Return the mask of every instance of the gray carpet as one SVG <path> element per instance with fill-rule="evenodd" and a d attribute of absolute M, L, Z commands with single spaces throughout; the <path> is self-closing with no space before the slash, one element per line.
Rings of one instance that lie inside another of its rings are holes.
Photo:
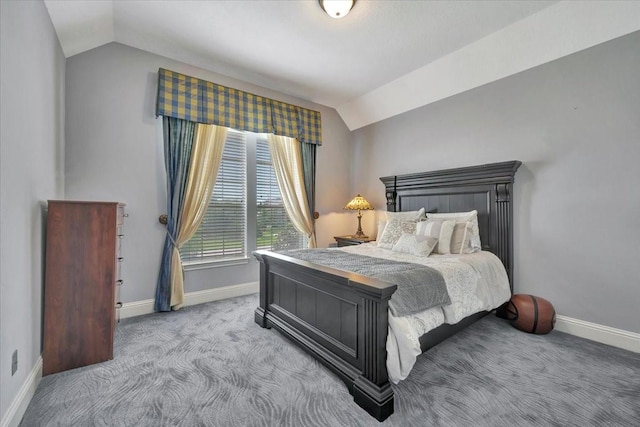
<path fill-rule="evenodd" d="M 257 295 L 188 307 L 170 314 L 157 314 L 123 320 L 116 329 L 115 360 L 43 378 L 23 418 L 21 426 L 376 426 L 381 425 L 356 405 L 341 381 L 274 330 L 261 329 L 253 320 L 253 311 L 257 304 Z M 395 413 L 382 424 L 386 426 L 640 426 L 640 355 L 584 340 L 554 331 L 546 336 L 530 335 L 514 329 L 506 321 L 488 316 L 421 356 L 409 378 L 395 387 Z"/>

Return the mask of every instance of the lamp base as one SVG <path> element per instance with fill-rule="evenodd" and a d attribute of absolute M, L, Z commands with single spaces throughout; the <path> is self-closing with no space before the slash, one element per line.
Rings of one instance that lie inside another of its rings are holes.
<path fill-rule="evenodd" d="M 357 219 L 358 217 L 358 227 L 357 232 L 351 237 L 363 239 L 367 238 L 369 237 L 365 235 L 362 230 L 361 223 L 362 214 L 361 213 L 359 209 Z"/>

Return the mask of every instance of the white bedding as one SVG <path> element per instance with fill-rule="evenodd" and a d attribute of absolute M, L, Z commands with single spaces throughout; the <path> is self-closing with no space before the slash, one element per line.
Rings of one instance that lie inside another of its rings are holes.
<path fill-rule="evenodd" d="M 483 251 L 465 255 L 431 255 L 427 257 L 419 257 L 378 247 L 374 242 L 360 245 L 342 247 L 338 249 L 347 252 L 404 262 L 423 264 L 438 270 L 443 275 L 451 301 L 449 305 L 431 308 L 413 316 L 395 317 L 389 312 L 389 328 L 386 346 L 387 350 L 387 368 L 390 381 L 397 383 L 407 377 L 421 351 L 419 341 L 420 336 L 444 323 L 453 324 L 470 315 L 485 310 L 492 310 L 508 300 L 511 296 L 507 274 L 499 258 L 492 253 Z"/>

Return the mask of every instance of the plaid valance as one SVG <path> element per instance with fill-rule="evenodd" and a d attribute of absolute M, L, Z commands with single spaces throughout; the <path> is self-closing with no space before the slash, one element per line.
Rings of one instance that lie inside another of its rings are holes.
<path fill-rule="evenodd" d="M 271 99 L 160 68 L 158 72 L 158 87 L 156 115 L 174 117 L 199 123 L 212 124 L 259 133 L 270 133 L 295 138 L 302 142 L 321 145 L 321 116 L 320 112 Z"/>

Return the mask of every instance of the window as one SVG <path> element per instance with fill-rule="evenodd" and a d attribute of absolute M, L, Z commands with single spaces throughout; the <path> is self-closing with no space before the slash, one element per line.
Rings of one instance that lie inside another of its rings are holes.
<path fill-rule="evenodd" d="M 277 184 L 269 150 L 266 135 L 238 131 L 229 129 L 214 190 L 203 222 L 192 238 L 180 250 L 184 266 L 230 260 L 245 259 L 252 250 L 259 249 L 269 249 L 273 250 L 301 248 L 305 246 L 307 240 L 293 226 L 285 211 Z"/>

